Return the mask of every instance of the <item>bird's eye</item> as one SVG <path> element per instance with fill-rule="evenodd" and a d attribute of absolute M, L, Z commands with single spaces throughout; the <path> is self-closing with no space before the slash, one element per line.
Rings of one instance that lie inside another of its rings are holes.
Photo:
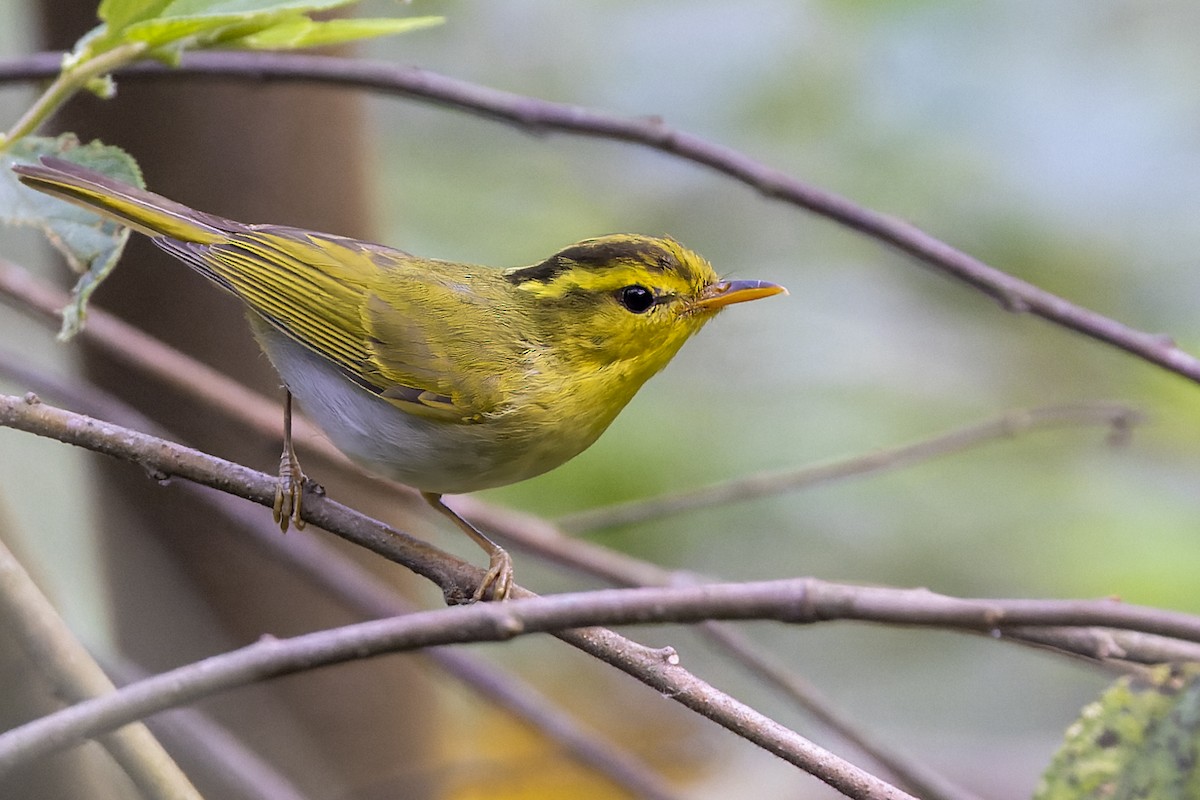
<path fill-rule="evenodd" d="M 640 314 L 651 308 L 655 302 L 653 292 L 640 284 L 623 287 L 617 294 L 618 301 L 629 311 L 636 314 Z"/>

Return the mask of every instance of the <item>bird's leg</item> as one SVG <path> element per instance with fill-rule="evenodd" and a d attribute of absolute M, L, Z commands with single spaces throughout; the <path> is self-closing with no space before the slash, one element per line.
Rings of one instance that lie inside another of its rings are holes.
<path fill-rule="evenodd" d="M 441 494 L 422 491 L 423 498 L 436 510 L 451 520 L 489 555 L 490 561 L 487 573 L 473 594 L 472 600 L 477 601 L 487 599 L 499 601 L 507 599 L 513 584 L 513 566 L 511 556 L 497 544 L 443 503 Z"/>
<path fill-rule="evenodd" d="M 303 473 L 293 446 L 291 425 L 292 421 L 292 393 L 285 389 L 283 452 L 280 460 L 279 479 L 276 489 L 273 510 L 273 518 L 283 532 L 287 531 L 290 523 L 294 523 L 297 529 L 304 529 L 305 523 L 301 517 L 303 490 L 306 477 Z"/>

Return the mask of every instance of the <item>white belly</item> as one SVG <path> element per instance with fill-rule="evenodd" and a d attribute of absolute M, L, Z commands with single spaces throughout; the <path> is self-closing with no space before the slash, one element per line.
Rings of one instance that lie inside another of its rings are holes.
<path fill-rule="evenodd" d="M 350 381 L 337 367 L 259 320 L 252 320 L 261 346 L 304 411 L 345 455 L 372 472 L 431 493 L 461 493 L 513 483 L 552 469 L 578 453 L 586 444 L 565 453 L 553 441 L 530 439 L 528 430 L 522 435 L 506 435 L 504 422 L 450 423 L 410 415 Z"/>

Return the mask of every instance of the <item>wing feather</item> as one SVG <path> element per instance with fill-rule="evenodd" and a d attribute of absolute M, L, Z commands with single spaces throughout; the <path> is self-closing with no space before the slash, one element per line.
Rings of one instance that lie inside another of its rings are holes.
<path fill-rule="evenodd" d="M 483 391 L 489 381 L 472 381 L 469 364 L 461 363 L 471 348 L 455 324 L 454 293 L 432 281 L 423 262 L 397 250 L 349 239 L 276 226 L 257 226 L 231 233 L 226 241 L 214 244 L 187 243 L 161 237 L 155 243 L 240 298 L 257 314 L 292 339 L 338 366 L 350 379 L 406 412 L 452 422 L 476 422 L 499 403 L 494 392 Z M 421 302 L 431 292 L 446 293 L 446 304 Z"/>

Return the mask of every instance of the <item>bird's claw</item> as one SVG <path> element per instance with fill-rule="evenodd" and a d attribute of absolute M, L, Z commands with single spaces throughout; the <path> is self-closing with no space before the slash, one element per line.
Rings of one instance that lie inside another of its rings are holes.
<path fill-rule="evenodd" d="M 472 599 L 475 603 L 483 600 L 500 601 L 508 600 L 513 584 L 513 562 L 511 556 L 504 549 L 496 548 L 490 555 L 489 569 L 473 594 Z"/>
<path fill-rule="evenodd" d="M 273 519 L 279 526 L 282 532 L 286 533 L 291 523 L 299 530 L 305 528 L 305 522 L 302 518 L 302 501 L 305 483 L 307 480 L 293 451 L 285 450 L 280 461 L 279 479 L 276 487 L 273 508 Z"/>

